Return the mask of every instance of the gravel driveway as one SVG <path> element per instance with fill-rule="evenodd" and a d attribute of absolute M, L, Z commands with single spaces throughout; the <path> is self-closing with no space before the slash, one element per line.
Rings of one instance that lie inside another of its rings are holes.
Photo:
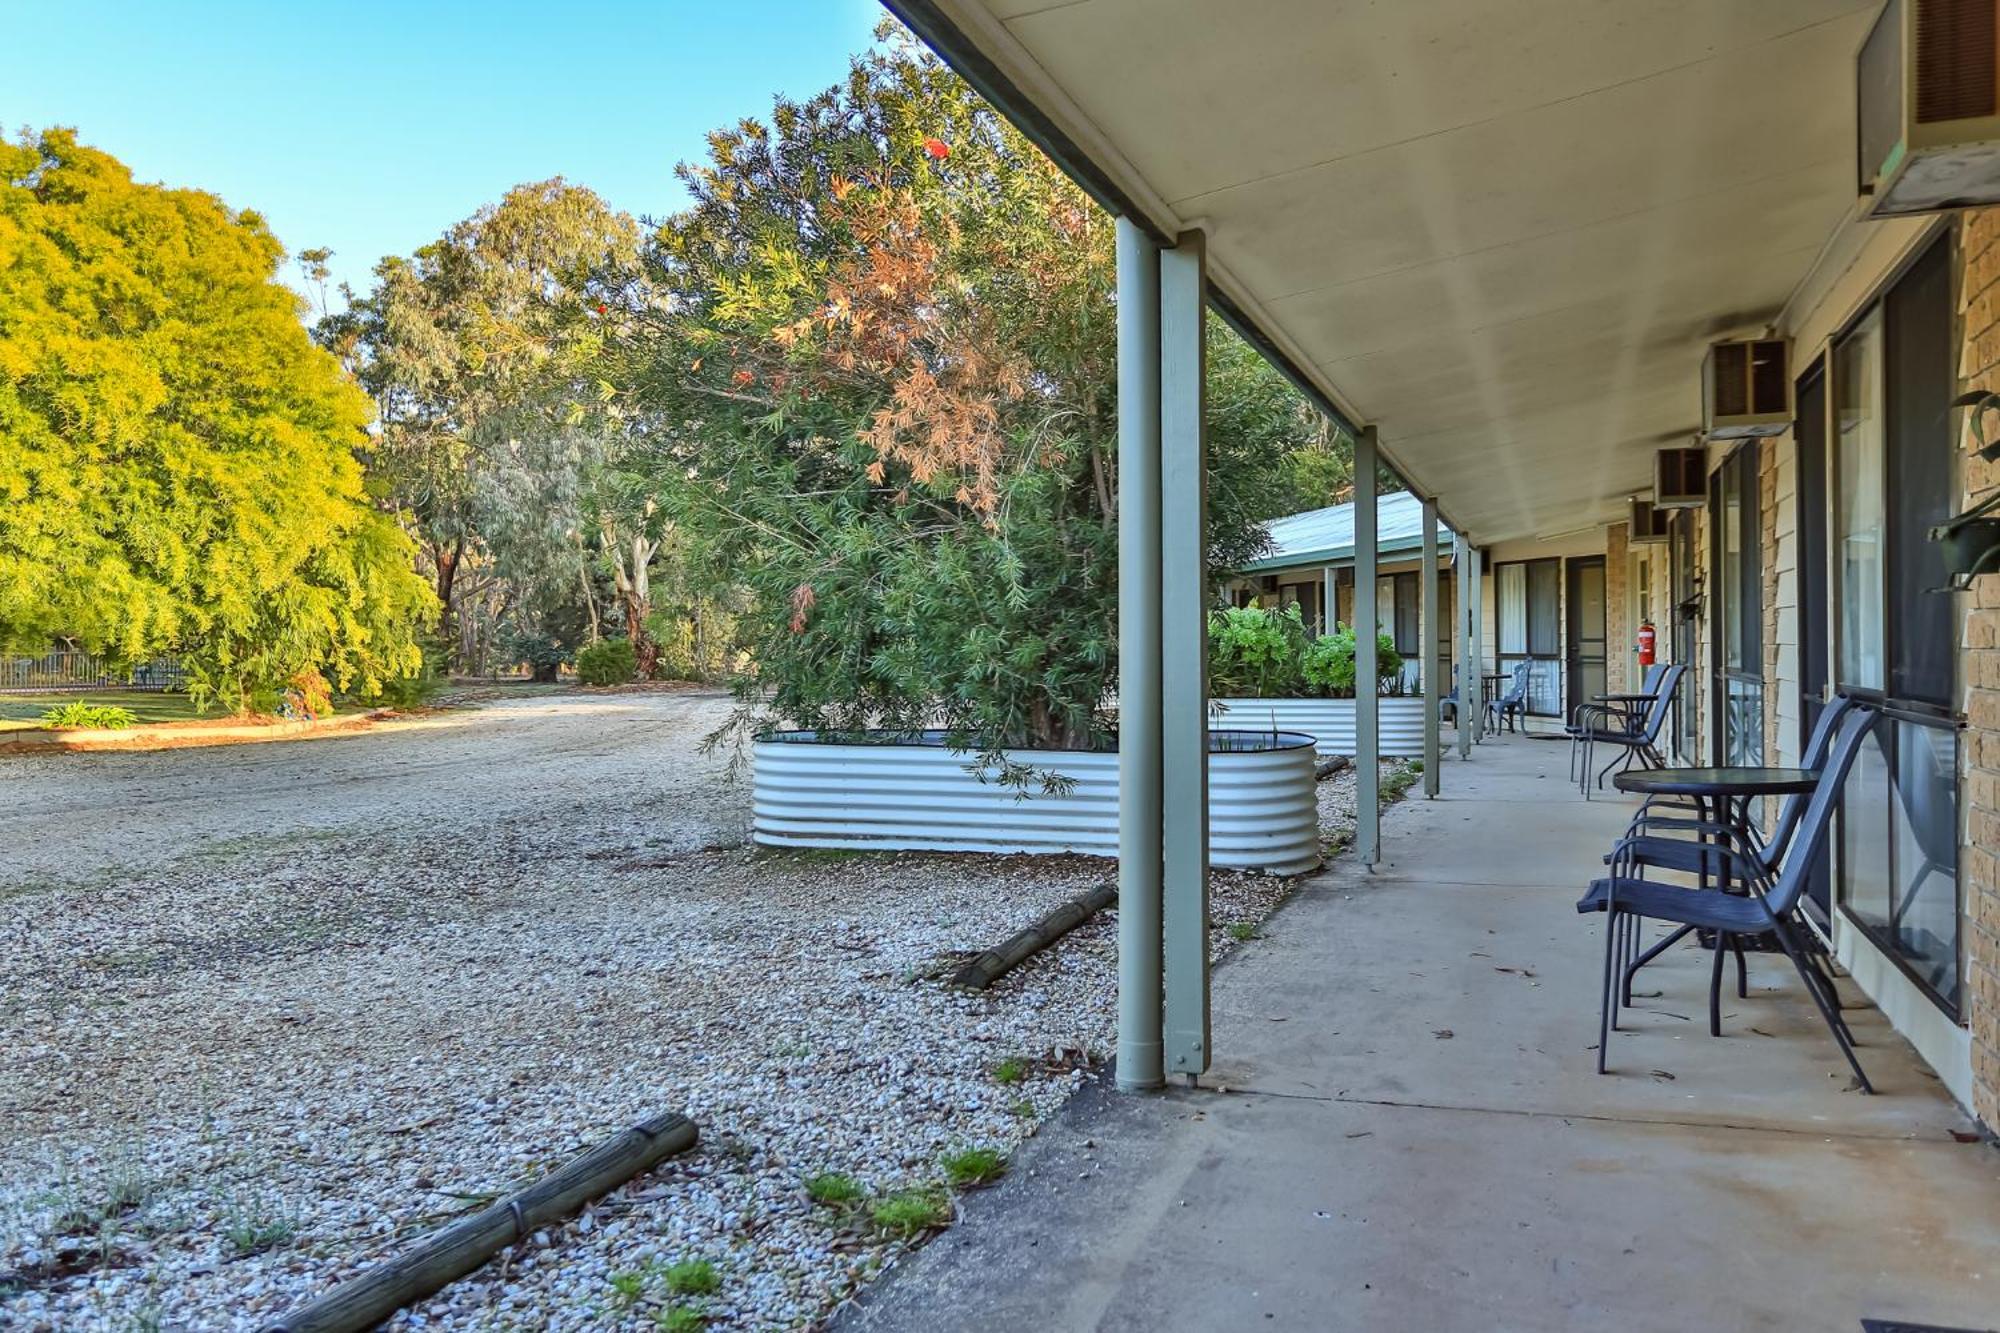
<path fill-rule="evenodd" d="M 1092 859 L 754 853 L 747 845 L 747 795 L 698 744 L 731 708 L 713 691 L 515 695 L 338 739 L 221 749 L 0 759 L 0 1182 L 0 1326 L 31 1328 L 245 1328 L 643 1117 L 678 1108 L 701 1125 L 703 1144 L 392 1322 L 392 1328 L 640 1328 L 675 1308 L 722 1328 L 800 1327 L 816 1320 L 899 1251 L 860 1205 L 815 1205 L 804 1182 L 825 1172 L 849 1178 L 874 1198 L 940 1181 L 947 1152 L 1013 1146 L 1111 1049 L 1115 924 L 1107 913 L 982 997 L 953 992 L 935 980 L 941 961 L 984 947 L 1111 872 Z M 1285 893 L 1281 881 L 1217 875 L 1217 926 L 1260 919 Z M 714 1267 L 715 1291 L 674 1294 L 707 1279 L 669 1266 L 698 1259 Z"/>

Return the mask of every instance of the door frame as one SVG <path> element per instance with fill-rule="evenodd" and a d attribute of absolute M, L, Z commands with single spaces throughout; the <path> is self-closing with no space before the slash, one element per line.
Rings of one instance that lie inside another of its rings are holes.
<path fill-rule="evenodd" d="M 1607 683 L 1610 661 L 1610 620 L 1608 564 L 1605 554 L 1565 557 L 1562 593 L 1564 604 L 1562 625 L 1565 715 L 1573 717 L 1578 706 L 1589 701 L 1584 695 L 1584 667 L 1587 662 L 1582 650 L 1583 637 L 1579 632 L 1578 619 L 1581 600 L 1578 596 L 1578 575 L 1585 570 L 1596 567 L 1600 581 L 1600 620 L 1597 637 L 1602 649 L 1593 661 L 1605 672 Z"/>

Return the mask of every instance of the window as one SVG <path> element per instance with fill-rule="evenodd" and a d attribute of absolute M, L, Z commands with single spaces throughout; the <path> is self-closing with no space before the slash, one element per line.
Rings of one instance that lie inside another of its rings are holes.
<path fill-rule="evenodd" d="M 1950 236 L 1936 241 L 1834 346 L 1832 508 L 1836 588 L 1834 675 L 1838 689 L 1878 700 L 1885 709 L 1843 793 L 1835 873 L 1838 901 L 1845 916 L 1950 1013 L 1957 1014 L 1961 991 L 1960 928 L 1963 906 L 1958 886 L 1957 720 L 1949 712 L 1955 692 L 1955 610 L 1934 545 L 1927 541 L 1928 527 L 1948 516 L 1957 484 L 1949 405 L 1955 384 Z"/>
<path fill-rule="evenodd" d="M 1837 505 L 1835 519 L 1840 617 L 1837 629 L 1837 677 L 1844 687 L 1878 692 L 1883 686 L 1883 493 L 1884 425 L 1881 398 L 1881 310 L 1878 305 L 1835 349 L 1836 383 L 1839 399 L 1835 445 Z"/>
<path fill-rule="evenodd" d="M 1529 712 L 1550 717 L 1562 715 L 1561 624 L 1561 559 L 1500 563 L 1494 566 L 1496 606 L 1496 655 L 1500 672 L 1509 676 L 1518 662 L 1530 659 L 1537 664 L 1532 668 L 1527 701 Z"/>
<path fill-rule="evenodd" d="M 1714 628 L 1718 643 L 1714 681 L 1715 714 L 1722 722 L 1715 735 L 1718 763 L 1753 766 L 1763 764 L 1762 568 L 1758 445 L 1740 445 L 1711 479 L 1710 520 L 1715 577 Z"/>
<path fill-rule="evenodd" d="M 1420 594 L 1420 575 L 1416 573 L 1401 573 L 1394 576 L 1393 597 L 1393 636 L 1397 652 L 1406 658 L 1414 658 L 1420 654 L 1420 626 L 1421 605 Z"/>

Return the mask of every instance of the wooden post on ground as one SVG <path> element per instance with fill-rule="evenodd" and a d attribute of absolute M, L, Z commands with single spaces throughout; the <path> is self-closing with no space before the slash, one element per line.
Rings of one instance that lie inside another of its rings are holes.
<path fill-rule="evenodd" d="M 1029 957 L 1047 947 L 1118 899 L 1118 886 L 1108 882 L 1098 886 L 1082 897 L 1063 903 L 995 948 L 985 951 L 964 964 L 952 978 L 951 985 L 982 991 Z"/>
<path fill-rule="evenodd" d="M 263 1333 L 354 1333 L 372 1327 L 401 1307 L 428 1296 L 478 1268 L 505 1246 L 518 1242 L 543 1225 L 561 1219 L 593 1199 L 696 1143 L 699 1132 L 694 1124 L 678 1113 L 668 1113 L 643 1121 L 475 1215 L 434 1232 L 404 1254 L 378 1264 L 314 1300 L 261 1327 Z"/>

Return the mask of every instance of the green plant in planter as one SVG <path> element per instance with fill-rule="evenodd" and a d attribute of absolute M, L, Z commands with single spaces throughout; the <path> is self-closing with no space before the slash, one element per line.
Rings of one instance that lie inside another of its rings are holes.
<path fill-rule="evenodd" d="M 1317 637 L 1304 647 L 1301 662 L 1301 674 L 1306 685 L 1312 692 L 1330 697 L 1349 697 L 1356 691 L 1356 636 L 1352 627 L 1341 625 L 1333 633 Z M 1403 663 L 1390 634 L 1377 634 L 1377 689 L 1381 690 L 1383 682 L 1399 679 Z"/>
<path fill-rule="evenodd" d="M 1281 610 L 1230 608 L 1213 613 L 1209 619 L 1210 691 L 1217 697 L 1284 697 L 1300 693 L 1304 683 L 1300 668 L 1309 636 L 1296 603 Z"/>

